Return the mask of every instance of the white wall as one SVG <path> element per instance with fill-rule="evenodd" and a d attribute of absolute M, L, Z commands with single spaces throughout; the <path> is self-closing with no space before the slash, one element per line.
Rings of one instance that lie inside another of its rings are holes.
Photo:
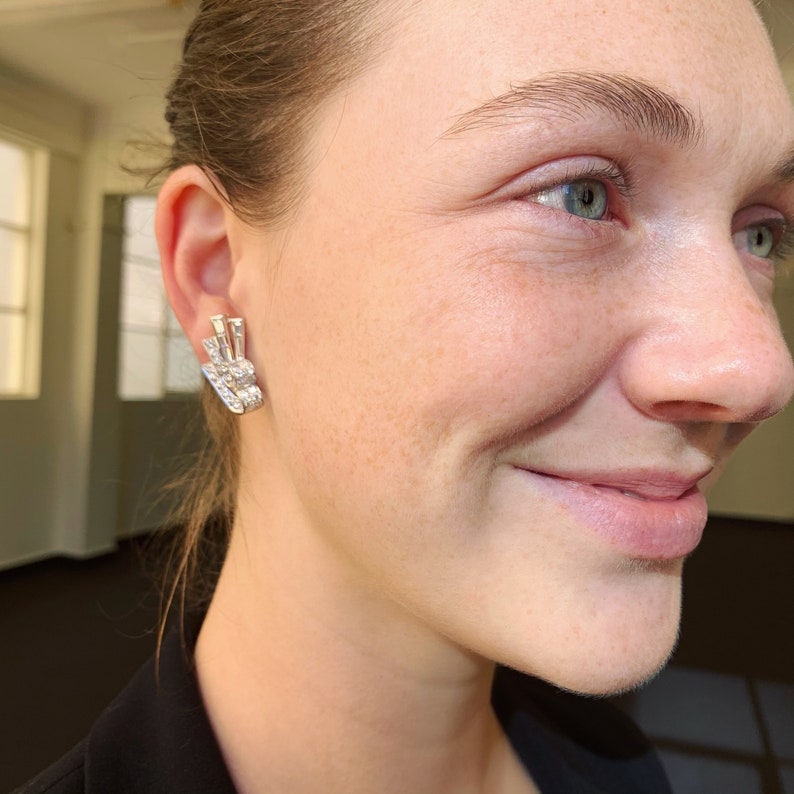
<path fill-rule="evenodd" d="M 47 190 L 48 224 L 46 233 L 42 352 L 41 395 L 35 400 L 0 399 L 0 433 L 4 449 L 0 461 L 0 480 L 2 487 L 0 502 L 0 564 L 32 558 L 62 546 L 64 541 L 82 521 L 81 501 L 87 469 L 84 416 L 91 407 L 84 405 L 74 375 L 83 360 L 93 354 L 78 347 L 72 330 L 77 323 L 82 291 L 86 286 L 78 253 L 88 220 L 83 213 L 84 177 L 91 120 L 89 109 L 74 99 L 0 69 L 0 129 L 44 146 L 51 151 Z M 85 538 L 81 545 L 86 552 L 109 546 L 106 538 Z"/>
<path fill-rule="evenodd" d="M 37 400 L 0 400 L 0 567 L 56 553 L 86 556 L 112 548 L 118 537 L 157 527 L 169 506 L 155 497 L 174 467 L 189 409 L 181 401 L 122 403 L 116 399 L 117 310 L 121 243 L 120 201 L 104 200 L 106 195 L 142 192 L 143 179 L 126 174 L 121 166 L 152 164 L 162 157 L 162 151 L 141 155 L 128 145 L 129 140 L 165 139 L 160 97 L 154 93 L 125 101 L 115 108 L 90 109 L 75 99 L 14 74 L 0 66 L 0 129 L 45 145 L 52 152 L 48 195 L 49 209 L 45 269 L 42 389 Z"/>

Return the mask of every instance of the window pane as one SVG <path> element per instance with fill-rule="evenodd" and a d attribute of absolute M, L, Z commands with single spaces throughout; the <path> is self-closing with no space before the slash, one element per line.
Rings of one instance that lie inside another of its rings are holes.
<path fill-rule="evenodd" d="M 121 321 L 124 326 L 133 326 L 141 328 L 150 328 L 158 331 L 163 327 L 165 302 L 160 267 L 133 261 L 124 261 L 124 266 L 121 302 Z"/>
<path fill-rule="evenodd" d="M 0 393 L 9 394 L 17 394 L 22 391 L 23 381 L 24 317 L 20 315 L 0 314 Z"/>
<path fill-rule="evenodd" d="M 187 339 L 182 334 L 168 337 L 166 352 L 166 377 L 165 392 L 196 392 L 201 384 L 201 376 L 199 364 Z"/>
<path fill-rule="evenodd" d="M 0 220 L 16 224 L 28 225 L 30 212 L 30 155 L 26 150 L 0 140 Z"/>
<path fill-rule="evenodd" d="M 120 310 L 120 347 L 119 396 L 123 399 L 160 399 L 167 393 L 192 393 L 199 389 L 201 378 L 200 369 L 190 346 L 166 301 L 153 229 L 156 198 L 148 196 L 129 196 L 124 200 L 124 254 Z"/>
<path fill-rule="evenodd" d="M 159 255 L 154 234 L 154 215 L 156 203 L 156 198 L 147 196 L 128 197 L 124 203 L 124 225 L 125 229 L 124 246 L 124 252 L 126 256 L 144 258 L 159 263 Z"/>
<path fill-rule="evenodd" d="M 27 237 L 26 233 L 0 228 L 0 307 L 11 307 L 21 309 L 25 307 L 26 301 L 27 275 Z"/>
<path fill-rule="evenodd" d="M 162 361 L 161 341 L 158 335 L 122 330 L 120 334 L 119 393 L 123 399 L 159 399 L 162 395 L 161 383 Z"/>

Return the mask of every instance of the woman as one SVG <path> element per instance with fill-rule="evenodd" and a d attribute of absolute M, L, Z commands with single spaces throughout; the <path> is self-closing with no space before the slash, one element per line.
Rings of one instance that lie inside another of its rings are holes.
<path fill-rule="evenodd" d="M 770 301 L 774 275 L 794 211 L 794 117 L 765 34 L 750 0 L 674 0 L 664 3 L 486 0 L 455 2 L 205 0 L 186 42 L 185 59 L 170 94 L 168 116 L 176 140 L 171 171 L 160 194 L 157 227 L 169 299 L 207 374 L 239 416 L 214 463 L 215 492 L 202 484 L 192 526 L 203 525 L 219 501 L 233 518 L 226 560 L 206 615 L 196 620 L 195 681 L 167 639 L 156 709 L 152 669 L 145 671 L 88 741 L 35 791 L 446 792 L 667 792 L 660 768 L 634 733 L 600 703 L 560 694 L 518 673 L 494 672 L 497 663 L 574 693 L 603 694 L 636 686 L 663 666 L 676 639 L 683 559 L 697 546 L 706 519 L 703 488 L 749 430 L 787 404 L 794 376 Z M 224 318 L 245 318 L 248 350 L 234 349 L 237 326 Z M 211 422 L 225 434 L 222 401 L 214 398 Z"/>

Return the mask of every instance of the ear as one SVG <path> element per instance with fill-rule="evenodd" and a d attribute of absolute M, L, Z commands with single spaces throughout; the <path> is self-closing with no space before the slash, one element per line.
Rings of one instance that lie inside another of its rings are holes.
<path fill-rule="evenodd" d="M 208 319 L 214 314 L 237 314 L 227 294 L 233 271 L 233 264 L 227 232 L 229 214 L 225 202 L 212 181 L 197 165 L 187 165 L 170 174 L 159 193 L 155 222 L 155 227 L 167 296 L 174 312 L 200 360 L 206 358 L 201 342 L 213 333 Z"/>

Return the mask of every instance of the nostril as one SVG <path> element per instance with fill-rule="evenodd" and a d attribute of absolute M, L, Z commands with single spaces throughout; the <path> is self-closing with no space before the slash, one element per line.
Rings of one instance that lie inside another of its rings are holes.
<path fill-rule="evenodd" d="M 735 421 L 734 412 L 726 406 L 710 402 L 690 400 L 670 400 L 653 403 L 653 410 L 656 415 L 669 421 L 691 421 L 694 415 L 704 421 L 730 422 Z"/>

